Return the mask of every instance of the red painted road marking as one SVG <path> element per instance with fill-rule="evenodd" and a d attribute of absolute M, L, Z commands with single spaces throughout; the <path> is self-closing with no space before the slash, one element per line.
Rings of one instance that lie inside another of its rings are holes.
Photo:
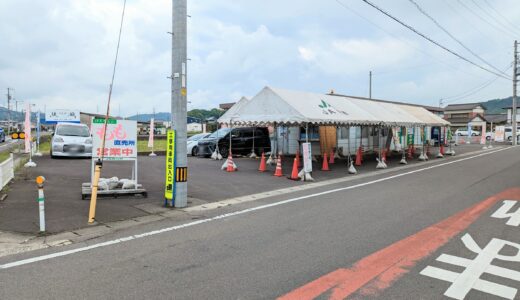
<path fill-rule="evenodd" d="M 344 299 L 355 292 L 359 291 L 363 294 L 376 294 L 389 286 L 396 280 L 406 273 L 420 260 L 430 255 L 470 225 L 498 201 L 506 199 L 520 199 L 520 188 L 513 188 L 492 196 L 487 199 L 421 231 L 395 243 L 360 260 L 348 269 L 342 268 L 325 275 L 278 298 L 279 300 L 306 299 L 313 299 L 326 293 L 330 293 L 330 299 Z"/>

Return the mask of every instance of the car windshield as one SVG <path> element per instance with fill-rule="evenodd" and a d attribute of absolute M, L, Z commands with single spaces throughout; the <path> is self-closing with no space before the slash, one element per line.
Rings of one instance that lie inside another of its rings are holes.
<path fill-rule="evenodd" d="M 56 135 L 65 136 L 74 136 L 85 137 L 89 137 L 90 135 L 88 127 L 84 126 L 63 125 L 59 126 L 56 131 Z"/>
<path fill-rule="evenodd" d="M 227 134 L 232 130 L 229 128 L 222 128 L 212 133 L 209 137 L 210 138 L 224 137 Z"/>
<path fill-rule="evenodd" d="M 197 141 L 205 137 L 208 134 L 197 134 L 193 136 L 192 135 L 189 139 L 188 137 L 188 141 Z"/>

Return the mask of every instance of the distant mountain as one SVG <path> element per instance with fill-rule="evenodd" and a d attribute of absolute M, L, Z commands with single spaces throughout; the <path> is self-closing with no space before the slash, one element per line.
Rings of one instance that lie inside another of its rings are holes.
<path fill-rule="evenodd" d="M 11 109 L 10 114 L 11 121 L 16 122 L 23 122 L 25 119 L 25 113 L 21 112 L 17 112 L 12 110 Z M 5 121 L 9 120 L 9 113 L 8 109 L 4 107 L 0 107 L 0 120 Z M 32 114 L 31 112 L 31 119 L 32 121 L 36 121 L 36 119 L 37 113 L 33 112 Z M 41 119 L 44 119 L 44 115 L 42 112 L 40 115 Z"/>
<path fill-rule="evenodd" d="M 499 99 L 495 99 L 489 100 L 485 102 L 480 102 L 485 106 L 486 110 L 486 114 L 502 114 L 507 112 L 506 110 L 501 108 L 513 106 L 512 105 L 512 97 L 507 97 L 509 98 Z"/>
<path fill-rule="evenodd" d="M 214 118 L 218 118 L 225 112 L 222 110 L 214 108 L 210 110 L 199 109 L 189 110 L 187 116 L 195 118 L 205 120 L 212 117 Z M 132 120 L 136 120 L 140 122 L 148 122 L 153 116 L 153 114 L 141 114 L 137 115 L 134 115 L 127 118 L 127 119 Z M 167 121 L 171 120 L 171 114 L 168 112 L 161 112 L 155 114 L 155 120 L 162 121 Z"/>

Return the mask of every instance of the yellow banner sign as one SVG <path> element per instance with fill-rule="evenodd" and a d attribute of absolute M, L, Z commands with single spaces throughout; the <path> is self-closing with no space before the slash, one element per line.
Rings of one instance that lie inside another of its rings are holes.
<path fill-rule="evenodd" d="M 165 186 L 165 199 L 169 200 L 173 199 L 175 184 L 175 131 L 170 129 L 167 133 L 167 140 L 166 163 Z"/>

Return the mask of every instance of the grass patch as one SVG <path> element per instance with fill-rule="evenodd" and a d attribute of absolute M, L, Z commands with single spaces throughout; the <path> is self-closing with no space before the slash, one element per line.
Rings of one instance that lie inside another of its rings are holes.
<path fill-rule="evenodd" d="M 5 150 L 7 151 L 0 152 L 0 163 L 5 161 L 6 160 L 10 157 L 10 150 Z"/>
<path fill-rule="evenodd" d="M 167 141 L 166 139 L 156 140 L 158 139 L 154 140 L 154 151 L 166 151 Z M 138 140 L 137 147 L 138 152 L 151 152 L 152 149 L 148 147 L 148 140 Z"/>
<path fill-rule="evenodd" d="M 50 141 L 45 141 L 47 142 L 41 142 L 39 146 L 39 150 L 42 154 L 43 153 L 49 154 L 50 152 L 51 145 Z"/>

